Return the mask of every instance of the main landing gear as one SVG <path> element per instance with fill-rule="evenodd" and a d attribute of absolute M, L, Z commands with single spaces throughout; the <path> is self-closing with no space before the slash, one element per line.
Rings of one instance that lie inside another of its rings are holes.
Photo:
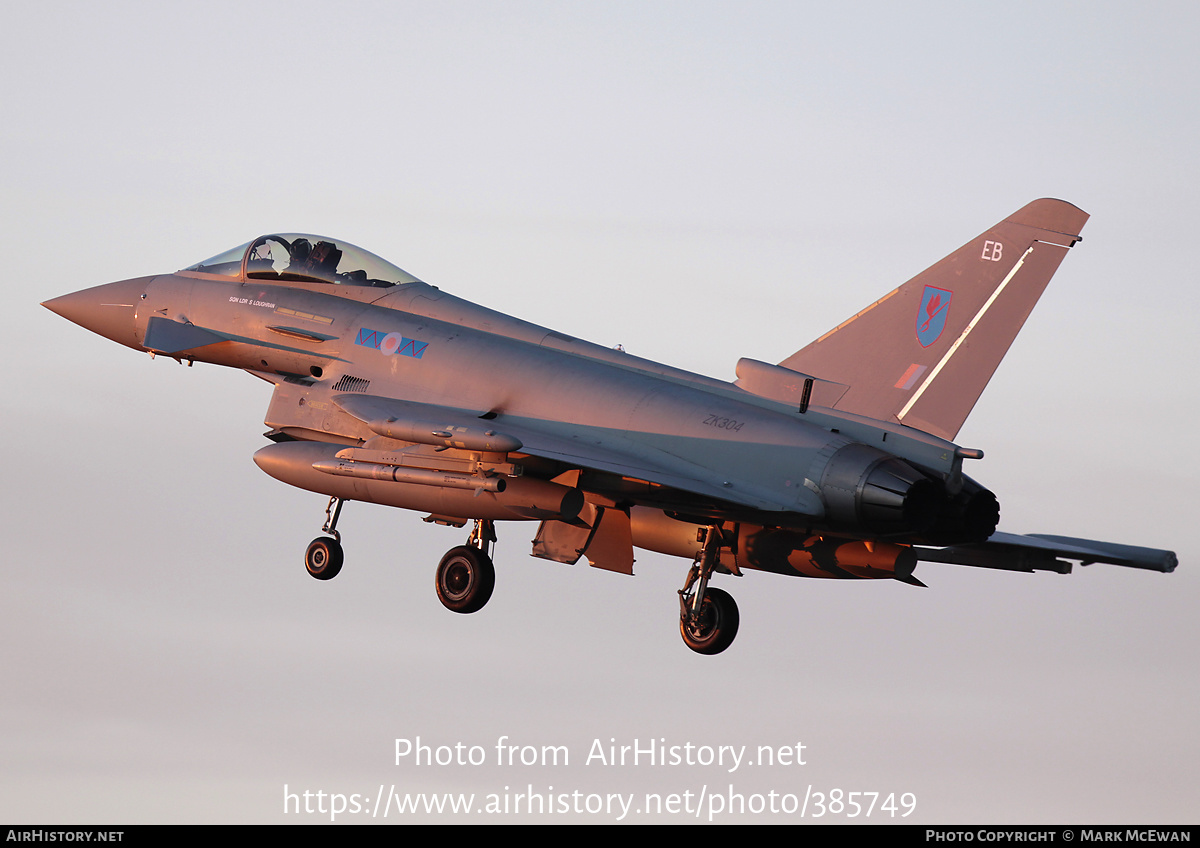
<path fill-rule="evenodd" d="M 438 598 L 447 609 L 463 614 L 476 612 L 484 606 L 491 597 L 495 583 L 495 572 L 490 553 L 496 538 L 493 520 L 476 520 L 467 545 L 452 548 L 442 559 L 437 569 L 435 583 Z"/>
<path fill-rule="evenodd" d="M 734 641 L 739 625 L 739 612 L 733 597 L 720 589 L 707 587 L 709 579 L 718 562 L 722 541 L 722 529 L 716 525 L 708 527 L 703 546 L 687 576 L 684 586 L 680 591 L 680 631 L 685 644 L 699 654 L 712 655 L 724 651 Z"/>
<path fill-rule="evenodd" d="M 490 555 L 496 539 L 494 522 L 490 520 L 476 520 L 467 544 L 451 549 L 442 559 L 437 569 L 435 585 L 439 600 L 450 611 L 466 614 L 478 611 L 489 601 L 495 586 L 495 569 Z M 331 535 L 315 538 L 305 552 L 305 566 L 311 576 L 320 580 L 329 580 L 336 576 L 342 568 L 344 556 L 340 540 L 341 536 L 336 527 L 344 500 L 332 496 L 326 508 L 326 519 L 322 531 Z"/>

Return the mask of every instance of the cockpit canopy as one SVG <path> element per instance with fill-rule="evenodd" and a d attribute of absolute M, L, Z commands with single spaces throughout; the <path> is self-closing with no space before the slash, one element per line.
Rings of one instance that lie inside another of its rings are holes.
<path fill-rule="evenodd" d="M 284 281 L 375 287 L 386 287 L 420 281 L 413 276 L 373 254 L 346 242 L 316 235 L 289 233 L 265 235 L 189 267 L 184 270 L 225 276 L 242 280 Z"/>

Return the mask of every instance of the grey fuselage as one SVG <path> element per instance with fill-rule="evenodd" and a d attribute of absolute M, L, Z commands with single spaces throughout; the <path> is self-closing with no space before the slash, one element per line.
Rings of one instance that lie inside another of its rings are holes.
<path fill-rule="evenodd" d="M 722 382 L 585 342 L 461 300 L 419 281 L 384 289 L 296 282 L 267 282 L 187 271 L 126 281 L 79 292 L 108 310 L 95 330 L 135 349 L 248 370 L 278 386 L 265 420 L 275 434 L 307 444 L 264 449 L 260 466 L 286 482 L 326 494 L 429 511 L 436 516 L 466 520 L 480 518 L 573 519 L 542 507 L 510 506 L 519 492 L 501 494 L 338 477 L 312 469 L 347 446 L 405 447 L 354 406 L 374 400 L 385 427 L 421 408 L 432 410 L 513 440 L 516 450 L 474 452 L 443 446 L 445 459 L 461 454 L 520 463 L 527 487 L 577 469 L 581 473 L 569 483 L 599 505 L 623 510 L 632 517 L 632 544 L 678 555 L 694 554 L 696 524 L 735 522 L 747 539 L 770 528 L 775 551 L 781 527 L 788 535 L 781 552 L 743 551 L 741 565 L 813 576 L 852 576 L 798 565 L 794 552 L 829 533 L 840 540 L 885 540 L 892 543 L 982 541 L 995 527 L 966 527 L 961 517 L 969 501 L 992 496 L 961 474 L 961 454 L 954 444 L 916 430 L 814 406 L 804 411 Z M 524 489 L 529 504 L 546 502 Z"/>
<path fill-rule="evenodd" d="M 1000 506 L 992 493 L 962 473 L 963 459 L 983 456 L 951 442 L 1089 216 L 1064 200 L 1034 200 L 778 364 L 739 359 L 736 384 L 719 381 L 582 341 L 454 297 L 349 243 L 303 234 L 267 234 L 177 273 L 126 280 L 64 295 L 44 304 L 63 317 L 135 350 L 248 370 L 275 386 L 266 417 L 271 443 L 254 454 L 260 468 L 285 483 L 343 500 L 359 500 L 427 512 L 427 520 L 459 526 L 475 520 L 471 545 L 483 553 L 495 520 L 539 520 L 533 556 L 632 573 L 633 546 L 695 559 L 702 572 L 748 568 L 818 577 L 891 577 L 920 585 L 911 572 L 916 559 L 1019 571 L 1070 571 L 1069 559 L 1169 572 L 1177 564 L 1173 552 L 1084 539 L 996 533 Z M 332 549 L 319 539 L 313 575 L 321 578 Z"/>

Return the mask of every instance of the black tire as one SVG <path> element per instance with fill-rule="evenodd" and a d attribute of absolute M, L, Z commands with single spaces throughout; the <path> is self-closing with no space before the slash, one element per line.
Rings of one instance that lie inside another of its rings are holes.
<path fill-rule="evenodd" d="M 450 549 L 439 564 L 436 574 L 436 589 L 439 600 L 448 610 L 464 614 L 476 612 L 488 602 L 494 589 L 495 581 L 494 565 L 489 557 L 477 548 L 465 546 Z"/>
<path fill-rule="evenodd" d="M 320 580 L 329 580 L 336 576 L 342 568 L 344 557 L 342 548 L 338 540 L 330 537 L 319 537 L 311 542 L 305 553 L 305 563 L 308 573 L 313 577 Z"/>
<path fill-rule="evenodd" d="M 733 642 L 738 630 L 740 619 L 737 606 L 732 596 L 720 589 L 709 587 L 706 592 L 699 615 L 691 620 L 681 616 L 680 625 L 681 636 L 689 648 L 700 654 L 713 655 L 722 652 Z"/>

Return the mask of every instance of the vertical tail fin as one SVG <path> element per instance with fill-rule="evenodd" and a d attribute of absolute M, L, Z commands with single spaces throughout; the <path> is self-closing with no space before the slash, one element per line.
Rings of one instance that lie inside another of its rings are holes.
<path fill-rule="evenodd" d="M 849 386 L 834 406 L 838 409 L 885 420 L 894 420 L 952 441 L 1068 250 L 1076 242 L 1089 214 L 1062 200 L 1042 199 L 1032 202 L 779 364 L 783 367 Z"/>

